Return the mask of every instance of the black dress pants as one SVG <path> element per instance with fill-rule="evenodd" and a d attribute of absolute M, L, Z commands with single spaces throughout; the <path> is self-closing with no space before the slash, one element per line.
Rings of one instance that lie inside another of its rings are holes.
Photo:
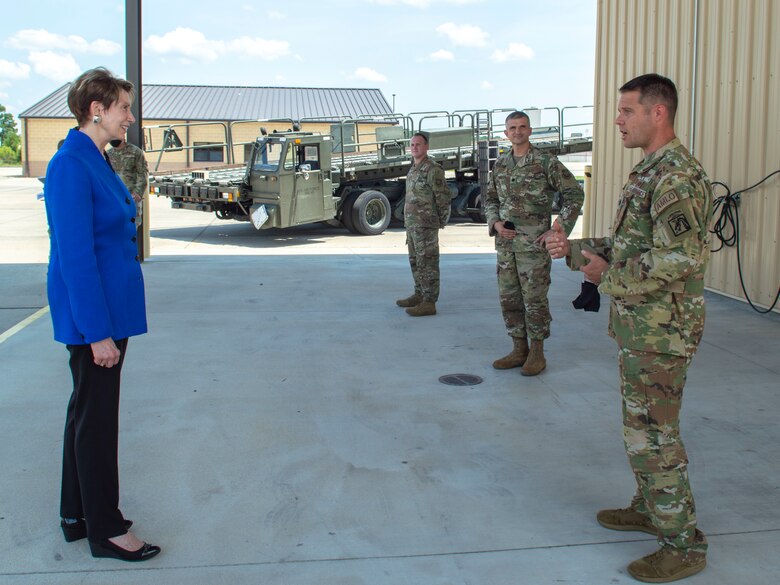
<path fill-rule="evenodd" d="M 91 345 L 66 345 L 71 357 L 69 362 L 73 379 L 73 392 L 68 405 L 64 435 L 61 501 L 60 515 L 64 518 L 85 518 L 89 541 L 97 541 L 125 534 L 124 519 L 118 507 L 119 496 L 118 451 L 120 376 L 127 345 L 127 338 L 115 342 L 121 354 L 119 363 L 110 368 L 95 365 Z"/>

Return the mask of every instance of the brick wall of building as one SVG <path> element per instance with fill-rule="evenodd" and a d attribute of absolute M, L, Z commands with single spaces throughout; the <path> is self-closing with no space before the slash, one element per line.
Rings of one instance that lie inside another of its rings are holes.
<path fill-rule="evenodd" d="M 179 121 L 144 119 L 144 136 L 146 156 L 151 172 L 163 172 L 191 168 L 218 167 L 228 165 L 228 153 L 223 147 L 222 162 L 195 162 L 193 149 L 167 150 L 160 155 L 165 128 L 173 127 L 183 146 L 194 146 L 199 143 L 219 145 L 228 142 L 227 134 L 228 129 L 232 136 L 234 164 L 244 165 L 245 161 L 245 144 L 251 144 L 259 136 L 261 125 L 268 132 L 290 130 L 290 123 L 243 122 L 231 124 L 215 122 L 203 123 L 190 123 Z M 76 126 L 76 119 L 46 118 L 26 118 L 21 120 L 23 174 L 30 177 L 43 176 L 51 156 L 55 153 L 59 142 L 67 135 L 68 130 Z M 329 134 L 332 129 L 330 123 L 304 123 L 301 130 L 316 133 Z M 376 124 L 360 124 L 360 142 L 373 142 Z M 372 146 L 360 148 L 364 152 L 376 149 Z"/>
<path fill-rule="evenodd" d="M 76 127 L 76 119 L 58 119 L 28 118 L 21 120 L 20 126 L 22 142 L 22 163 L 24 176 L 33 177 L 45 175 L 47 165 L 52 156 L 56 152 L 59 141 L 65 138 L 69 129 Z"/>

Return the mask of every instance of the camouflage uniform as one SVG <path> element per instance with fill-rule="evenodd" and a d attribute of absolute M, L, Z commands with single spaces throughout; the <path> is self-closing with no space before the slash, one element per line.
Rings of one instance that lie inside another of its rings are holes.
<path fill-rule="evenodd" d="M 427 156 L 418 164 L 413 164 L 406 177 L 406 187 L 404 213 L 409 258 L 414 284 L 414 292 L 426 302 L 434 302 L 438 301 L 440 283 L 438 230 L 444 227 L 449 220 L 451 195 L 445 179 L 443 168 Z"/>
<path fill-rule="evenodd" d="M 679 413 L 688 367 L 702 337 L 705 313 L 703 293 L 703 280 L 710 253 L 708 229 L 712 216 L 712 193 L 709 181 L 699 162 L 675 138 L 634 167 L 622 191 L 611 237 L 573 241 L 569 265 L 576 270 L 587 262 L 580 252 L 590 249 L 608 259 L 609 267 L 604 273 L 599 291 L 612 296 L 608 333 L 618 342 L 625 448 L 639 487 L 632 506 L 650 517 L 658 532 L 660 545 L 688 552 L 706 553 L 706 539 L 696 528 L 695 506 L 687 475 L 687 455 L 679 433 Z"/>
<path fill-rule="evenodd" d="M 567 234 L 574 228 L 585 195 L 573 175 L 555 156 L 543 152 L 531 146 L 528 154 L 515 162 L 511 150 L 495 162 L 485 201 L 485 213 L 491 235 L 496 235 L 497 267 L 498 287 L 502 312 L 508 334 L 513 337 L 541 340 L 549 337 L 551 318 L 547 296 L 550 283 L 551 261 L 548 252 L 534 241 L 551 227 L 552 208 L 556 192 L 560 192 L 563 198 L 560 220 Z M 495 222 L 508 220 L 514 223 L 518 235 L 511 241 L 497 235 L 494 226 Z"/>
<path fill-rule="evenodd" d="M 140 226 L 142 219 L 142 202 L 147 190 L 148 172 L 148 166 L 143 150 L 132 144 L 126 142 L 123 148 L 112 148 L 107 151 L 113 168 L 136 200 L 137 214 L 137 222 Z"/>

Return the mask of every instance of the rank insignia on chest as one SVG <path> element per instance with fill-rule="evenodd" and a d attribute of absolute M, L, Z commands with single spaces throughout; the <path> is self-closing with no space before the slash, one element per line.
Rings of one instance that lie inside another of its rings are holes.
<path fill-rule="evenodd" d="M 690 224 L 684 213 L 678 210 L 670 214 L 667 220 L 668 225 L 675 237 L 677 237 L 691 230 Z"/>

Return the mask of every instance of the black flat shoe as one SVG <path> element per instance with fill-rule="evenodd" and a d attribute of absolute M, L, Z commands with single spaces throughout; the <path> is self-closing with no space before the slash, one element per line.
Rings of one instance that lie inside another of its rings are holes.
<path fill-rule="evenodd" d="M 67 523 L 63 520 L 61 520 L 61 528 L 66 542 L 74 542 L 86 538 L 87 536 L 86 524 L 84 519 L 78 519 L 78 521 L 74 523 Z M 125 529 L 129 530 L 133 523 L 131 520 L 124 520 Z"/>
<path fill-rule="evenodd" d="M 157 555 L 162 549 L 158 546 L 144 543 L 142 547 L 135 551 L 130 551 L 118 546 L 107 539 L 99 542 L 88 541 L 92 556 L 98 558 L 112 558 L 125 561 L 134 562 L 147 560 Z"/>

